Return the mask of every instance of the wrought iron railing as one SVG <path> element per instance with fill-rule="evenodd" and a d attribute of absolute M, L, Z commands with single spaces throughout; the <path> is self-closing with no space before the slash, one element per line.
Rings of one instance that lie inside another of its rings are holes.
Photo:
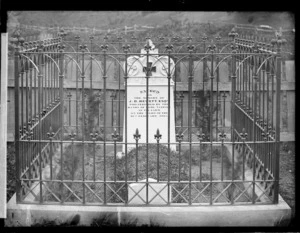
<path fill-rule="evenodd" d="M 104 44 L 98 44 L 92 36 L 88 47 L 80 43 L 80 38 L 76 37 L 74 41 L 64 41 L 62 37 L 35 43 L 25 44 L 15 52 L 15 121 L 17 201 L 24 203 L 86 204 L 101 205 L 204 205 L 261 204 L 278 203 L 280 110 L 279 103 L 281 70 L 280 65 L 280 48 L 282 40 L 278 38 L 270 44 L 259 44 L 254 41 L 238 38 L 236 32 L 231 32 L 231 44 L 224 44 L 219 37 L 207 44 L 204 39 L 199 45 L 190 38 L 187 43 L 163 44 L 164 40 L 160 40 L 158 56 L 166 56 L 169 66 L 165 67 L 167 84 L 167 132 L 157 129 L 155 134 L 149 136 L 149 101 L 149 82 L 154 65 L 145 68 L 146 109 L 145 121 L 147 130 L 142 130 L 137 127 L 127 127 L 128 119 L 128 89 L 129 71 L 134 67 L 126 62 L 129 56 L 140 56 L 140 44 L 118 42 L 114 44 L 104 40 Z M 230 77 L 231 92 L 226 92 L 223 87 L 224 73 L 220 72 L 221 64 L 226 64 Z M 171 141 L 171 105 L 174 105 L 174 117 L 176 140 Z M 171 81 L 174 82 L 174 101 L 171 102 Z M 148 43 L 144 55 L 148 60 L 151 55 Z M 171 58 L 175 61 L 174 70 L 170 70 Z"/>

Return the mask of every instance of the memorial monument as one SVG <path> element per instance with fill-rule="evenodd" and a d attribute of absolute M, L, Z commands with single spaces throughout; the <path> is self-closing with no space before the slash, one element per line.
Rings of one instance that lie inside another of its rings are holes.
<path fill-rule="evenodd" d="M 171 143 L 175 143 L 175 127 L 174 104 L 174 90 L 173 92 L 174 83 L 171 77 L 170 81 L 170 100 L 168 101 L 168 69 L 170 68 L 171 76 L 172 77 L 174 73 L 174 61 L 167 56 L 159 56 L 158 51 L 150 39 L 147 44 L 151 47 L 148 52 L 144 49 L 141 50 L 141 56 L 128 56 L 127 63 L 128 78 L 127 81 L 127 143 L 134 143 L 136 142 L 133 136 L 137 128 L 141 137 L 139 141 L 139 145 L 146 143 L 146 75 L 148 70 L 149 81 L 148 84 L 148 143 L 156 143 L 154 136 L 158 128 L 162 136 L 160 142 L 163 145 L 167 146 L 168 140 L 168 131 L 170 131 L 170 148 L 176 151 L 176 145 Z M 127 144 L 127 151 L 129 151 L 133 148 L 135 148 L 135 144 Z M 170 128 L 168 128 L 168 116 L 170 117 Z M 123 142 L 125 139 L 125 130 L 123 130 Z M 168 102 L 170 105 L 170 111 L 168 115 Z M 121 152 L 125 153 L 125 144 Z M 124 129 L 126 123 L 124 117 Z M 124 111 L 126 115 L 125 108 Z"/>

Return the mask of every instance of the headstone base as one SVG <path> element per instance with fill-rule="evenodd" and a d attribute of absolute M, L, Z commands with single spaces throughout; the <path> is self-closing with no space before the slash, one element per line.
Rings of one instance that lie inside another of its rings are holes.
<path fill-rule="evenodd" d="M 149 205 L 166 205 L 168 202 L 168 187 L 167 183 L 154 183 L 158 181 L 149 177 L 148 182 L 148 199 Z M 133 183 L 129 185 L 128 192 L 128 204 L 141 205 L 146 204 L 146 183 Z M 146 179 L 142 180 L 140 181 L 142 182 L 146 182 Z M 171 195 L 171 186 L 170 188 L 170 197 Z"/>

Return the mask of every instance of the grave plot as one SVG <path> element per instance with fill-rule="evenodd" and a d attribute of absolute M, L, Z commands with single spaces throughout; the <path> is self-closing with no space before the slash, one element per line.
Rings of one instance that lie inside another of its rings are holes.
<path fill-rule="evenodd" d="M 103 148 L 99 145 L 94 144 L 82 146 L 82 143 L 70 143 L 64 147 L 63 160 L 63 169 L 60 168 L 60 151 L 54 155 L 54 166 L 58 172 L 54 174 L 53 180 L 58 180 L 58 181 L 48 182 L 43 197 L 44 201 L 51 202 L 56 202 L 63 199 L 66 202 L 81 203 L 85 194 L 86 203 L 103 204 L 105 195 L 106 203 L 117 204 L 124 203 L 126 199 L 132 204 L 145 204 L 146 200 L 146 196 L 141 189 L 145 189 L 145 183 L 147 176 L 146 168 L 148 163 L 148 169 L 149 189 L 153 193 L 152 197 L 157 195 L 156 202 L 163 204 L 167 204 L 167 189 L 168 175 L 169 173 L 170 191 L 170 203 L 189 203 L 189 199 L 192 204 L 208 204 L 211 196 L 214 203 L 230 203 L 231 198 L 236 198 L 235 202 L 247 202 L 251 199 L 243 185 L 230 187 L 230 183 L 232 172 L 232 167 L 228 157 L 228 151 L 226 147 L 213 146 L 211 151 L 210 146 L 202 146 L 201 153 L 199 149 L 192 149 L 191 156 L 189 150 L 178 152 L 171 151 L 170 156 L 170 163 L 168 167 L 168 151 L 167 147 L 159 145 L 149 145 L 148 150 L 148 162 L 147 160 L 146 146 L 140 146 L 131 150 L 127 155 L 127 168 L 125 158 L 126 157 L 118 158 L 113 150 L 107 150 L 108 155 L 105 159 L 105 169 L 104 164 Z M 239 177 L 240 166 L 235 169 L 235 179 Z M 132 185 L 140 185 L 138 190 L 133 191 Z M 188 184 L 191 183 L 191 192 L 189 193 Z M 209 181 L 212 180 L 214 182 L 211 188 Z M 162 185 L 159 189 L 155 188 L 158 184 Z M 125 186 L 125 179 L 127 179 L 126 183 L 132 187 Z M 63 184 L 59 182 L 61 179 L 65 180 Z M 106 191 L 104 187 L 104 179 L 106 182 Z M 83 162 L 83 149 L 85 154 Z M 36 197 L 36 202 L 40 199 Z M 139 197 L 137 201 L 135 196 Z M 84 179 L 85 183 L 81 183 Z"/>
<path fill-rule="evenodd" d="M 263 75 L 273 72 L 271 64 L 264 67 L 271 59 L 260 65 L 258 70 L 253 70 L 253 60 L 249 61 L 243 54 L 236 55 L 236 49 L 243 48 L 243 41 L 236 40 L 241 47 L 234 46 L 224 54 L 216 52 L 216 46 L 211 45 L 205 51 L 197 51 L 200 47 L 189 43 L 182 53 L 175 53 L 172 44 L 157 49 L 149 38 L 143 49 L 136 53 L 130 52 L 129 45 L 123 45 L 121 54 L 116 54 L 110 51 L 117 48 L 109 45 L 99 46 L 96 52 L 87 51 L 86 45 L 79 45 L 76 38 L 78 52 L 64 50 L 64 46 L 69 44 L 65 41 L 57 41 L 58 54 L 42 54 L 47 65 L 32 67 L 38 70 L 38 75 L 29 70 L 29 77 L 36 75 L 42 83 L 30 83 L 36 88 L 33 99 L 24 89 L 20 97 L 22 104 L 25 98 L 30 106 L 30 114 L 37 109 L 41 112 L 27 124 L 20 124 L 21 131 L 16 130 L 17 146 L 16 153 L 20 158 L 18 195 L 18 200 L 33 201 L 37 203 L 62 203 L 105 205 L 165 205 L 169 204 L 180 205 L 244 204 L 273 203 L 276 195 L 275 164 L 276 145 L 275 122 L 278 118 L 267 115 L 276 110 L 273 103 L 275 80 L 271 80 L 272 76 L 259 81 L 251 79 L 256 71 Z M 229 70 L 230 85 L 220 82 L 224 75 L 217 71 L 225 61 Z M 23 103 L 22 108 L 21 119 L 16 119 L 16 125 L 28 118 L 29 112 Z M 21 87 L 28 78 L 21 72 Z M 265 87 L 265 95 L 261 95 L 262 101 L 255 99 Z M 48 79 L 51 75 L 45 75 L 52 68 L 54 80 Z M 264 100 L 265 96 L 269 96 L 273 90 L 269 103 Z M 32 63 L 39 63 L 33 53 Z M 179 68 L 182 77 L 176 77 Z M 34 178 L 29 174 L 34 170 Z M 70 64 L 75 65 L 71 70 Z"/>

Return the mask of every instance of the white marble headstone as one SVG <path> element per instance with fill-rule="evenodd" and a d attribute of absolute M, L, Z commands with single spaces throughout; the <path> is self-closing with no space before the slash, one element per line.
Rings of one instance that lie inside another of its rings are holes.
<path fill-rule="evenodd" d="M 169 60 L 168 56 L 157 56 L 158 50 L 156 49 L 150 50 L 147 65 L 147 56 L 145 56 L 146 51 L 142 49 L 141 56 L 134 56 L 128 57 L 127 62 L 128 77 L 127 81 L 127 136 L 126 134 L 124 129 L 123 140 L 127 137 L 127 143 L 134 143 L 136 142 L 133 136 L 137 128 L 141 137 L 138 144 L 146 143 L 146 67 L 151 70 L 150 74 L 148 90 L 148 142 L 152 143 L 157 141 L 154 137 L 158 128 L 162 136 L 160 142 L 167 147 L 168 137 L 168 132 L 170 132 L 170 143 L 176 143 L 175 132 L 174 99 L 174 90 L 173 92 L 174 83 L 172 79 L 170 79 L 170 86 L 168 87 L 168 69 L 170 68 L 171 77 L 173 76 L 175 63 L 170 57 L 170 61 Z M 170 111 L 168 115 L 168 89 L 170 90 Z M 127 152 L 136 146 L 133 144 L 127 144 Z M 176 150 L 176 144 L 170 144 L 171 150 Z M 168 128 L 168 116 L 170 117 L 170 128 Z M 125 153 L 125 146 L 123 145 L 122 153 Z M 124 128 L 126 123 L 124 118 Z M 170 67 L 167 66 L 170 62 Z"/>

